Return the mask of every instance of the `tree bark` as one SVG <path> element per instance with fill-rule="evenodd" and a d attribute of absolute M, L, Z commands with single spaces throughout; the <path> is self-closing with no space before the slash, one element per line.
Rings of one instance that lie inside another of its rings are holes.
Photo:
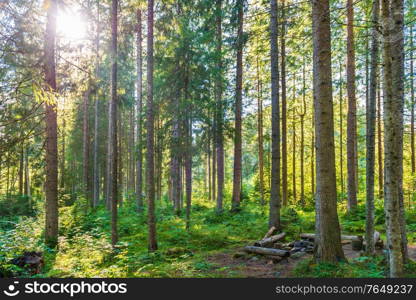
<path fill-rule="evenodd" d="M 381 84 L 380 75 L 377 77 L 379 78 L 378 83 L 377 104 L 377 129 L 378 151 L 378 186 L 379 184 L 378 191 L 378 195 L 381 200 L 383 197 L 383 182 L 384 178 L 383 165 L 383 152 L 382 131 L 382 126 L 381 105 Z"/>
<path fill-rule="evenodd" d="M 90 144 L 89 127 L 89 100 L 91 92 L 91 80 L 89 80 L 87 89 L 83 96 L 83 190 L 85 198 L 87 204 L 91 204 L 90 178 L 89 165 Z"/>
<path fill-rule="evenodd" d="M 372 22 L 371 53 L 370 80 L 369 98 L 368 98 L 366 110 L 367 115 L 366 122 L 366 192 L 366 232 L 365 239 L 367 244 L 366 251 L 368 254 L 373 255 L 375 250 L 373 241 L 374 231 L 374 223 L 375 213 L 374 208 L 374 184 L 375 162 L 375 132 L 376 120 L 377 84 L 378 62 L 379 55 L 378 42 L 378 36 L 377 28 L 379 21 L 379 0 L 374 0 L 373 3 Z"/>
<path fill-rule="evenodd" d="M 288 199 L 288 192 L 287 188 L 288 184 L 287 175 L 287 116 L 286 78 L 286 40 L 285 36 L 286 32 L 285 1 L 286 0 L 282 0 L 282 7 L 281 11 L 282 15 L 282 22 L 281 45 L 281 102 L 282 114 L 281 112 L 282 120 L 282 182 L 282 205 L 287 207 Z"/>
<path fill-rule="evenodd" d="M 137 9 L 136 16 L 137 20 L 136 31 L 137 37 L 136 35 L 137 54 L 136 52 L 137 74 L 137 100 L 136 104 L 137 114 L 137 155 L 136 196 L 136 200 L 137 208 L 138 212 L 142 212 L 143 208 L 143 169 L 142 130 L 143 118 L 142 120 L 143 112 L 143 85 L 142 81 L 143 73 L 142 67 L 143 63 L 142 52 L 142 13 L 140 9 Z"/>
<path fill-rule="evenodd" d="M 242 96 L 243 72 L 243 30 L 244 8 L 244 0 L 238 0 L 236 4 L 238 12 L 238 21 L 237 44 L 236 78 L 235 118 L 234 153 L 233 183 L 232 207 L 232 211 L 236 211 L 240 209 L 241 197 L 242 165 Z"/>
<path fill-rule="evenodd" d="M 356 167 L 356 145 L 357 141 L 356 108 L 355 83 L 355 59 L 354 36 L 354 19 L 353 0 L 347 0 L 347 86 L 348 106 L 347 129 L 347 153 L 348 185 L 348 211 L 354 210 L 357 205 L 357 200 L 356 196 L 357 192 Z"/>
<path fill-rule="evenodd" d="M 45 204 L 45 240 L 47 245 L 52 248 L 56 247 L 58 240 L 58 193 L 57 189 L 58 171 L 57 129 L 57 106 L 53 95 L 53 101 L 48 101 L 45 105 L 46 137 L 46 169 L 45 192 L 46 199 Z M 56 22 L 57 14 L 57 4 L 56 0 L 50 0 L 47 13 L 47 17 L 45 43 L 45 76 L 46 90 L 51 93 L 56 93 L 56 78 L 55 55 Z"/>
<path fill-rule="evenodd" d="M 256 59 L 257 65 L 257 99 L 258 111 L 257 115 L 258 119 L 257 121 L 258 129 L 258 141 L 259 173 L 259 179 L 260 199 L 260 203 L 262 206 L 265 205 L 264 188 L 264 160 L 263 137 L 263 115 L 262 92 L 262 85 L 260 77 L 259 64 L 258 55 Z"/>
<path fill-rule="evenodd" d="M 269 255 L 283 257 L 288 257 L 290 256 L 290 252 L 285 250 L 275 249 L 267 248 L 252 246 L 246 246 L 245 248 L 244 246 L 244 251 L 251 253 L 254 253 L 264 255 Z"/>
<path fill-rule="evenodd" d="M 147 141 L 146 164 L 147 162 L 146 171 L 147 199 L 148 201 L 148 231 L 149 229 L 148 243 L 149 251 L 153 252 L 157 250 L 156 229 L 155 204 L 155 194 L 154 171 L 154 118 L 153 95 L 153 60 L 154 38 L 153 34 L 154 18 L 154 0 L 148 0 L 148 19 L 147 54 L 147 113 L 146 111 L 147 118 L 146 122 L 147 134 Z"/>
<path fill-rule="evenodd" d="M 218 62 L 217 61 L 218 66 L 219 74 L 216 79 L 216 98 L 217 108 L 216 112 L 217 116 L 216 128 L 217 126 L 216 143 L 216 148 L 217 156 L 216 154 L 217 166 L 217 205 L 216 207 L 217 213 L 221 213 L 223 210 L 223 199 L 224 177 L 224 148 L 223 125 L 223 117 L 222 82 L 223 79 L 222 72 L 223 65 L 222 60 L 222 0 L 216 0 L 216 35 Z"/>
<path fill-rule="evenodd" d="M 280 209 L 281 205 L 280 192 L 280 123 L 279 84 L 278 51 L 278 6 L 276 0 L 270 0 L 270 6 L 271 10 L 270 15 L 270 40 L 271 46 L 270 50 L 271 62 L 271 95 L 272 117 L 271 124 L 272 122 L 272 148 L 271 152 L 272 156 L 271 160 L 271 188 L 269 206 L 270 206 L 269 213 L 269 227 L 275 226 L 279 230 L 281 226 L 280 221 Z"/>
<path fill-rule="evenodd" d="M 109 106 L 108 140 L 107 159 L 107 187 L 108 205 L 111 209 L 111 236 L 112 246 L 114 247 L 118 241 L 117 222 L 117 198 L 118 192 L 117 155 L 118 146 L 117 139 L 117 18 L 118 0 L 112 0 L 111 17 L 111 63 L 111 98 Z"/>
<path fill-rule="evenodd" d="M 384 92 L 384 149 L 385 179 L 384 190 L 387 236 L 387 248 L 389 251 L 389 277 L 402 277 L 404 269 L 404 263 L 406 259 L 402 244 L 406 244 L 406 240 L 403 236 L 404 229 L 401 221 L 403 205 L 403 189 L 402 185 L 403 177 L 403 122 L 404 88 L 403 84 L 404 70 L 403 0 L 382 0 L 382 10 L 383 24 L 393 24 L 389 28 L 383 27 L 383 34 Z M 394 22 L 387 23 L 392 20 Z"/>
<path fill-rule="evenodd" d="M 317 189 L 315 200 L 316 212 L 316 237 L 315 244 L 314 259 L 319 262 L 323 262 L 336 263 L 345 258 L 341 245 L 340 229 L 337 211 L 336 190 L 334 132 L 333 109 L 331 67 L 331 40 L 330 25 L 329 0 L 312 0 L 312 7 L 313 39 L 313 77 L 314 87 L 316 150 L 316 167 Z"/>

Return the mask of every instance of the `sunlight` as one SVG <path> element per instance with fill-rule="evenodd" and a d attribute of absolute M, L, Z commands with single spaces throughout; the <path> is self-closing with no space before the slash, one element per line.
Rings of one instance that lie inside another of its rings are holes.
<path fill-rule="evenodd" d="M 87 25 L 84 19 L 76 12 L 66 9 L 68 10 L 58 12 L 57 25 L 57 31 L 59 36 L 70 41 L 78 41 L 83 39 L 86 35 Z"/>

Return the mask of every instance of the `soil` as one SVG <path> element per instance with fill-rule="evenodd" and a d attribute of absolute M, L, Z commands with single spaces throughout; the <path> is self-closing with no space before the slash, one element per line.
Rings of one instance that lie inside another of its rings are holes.
<path fill-rule="evenodd" d="M 228 277 L 227 274 L 234 277 L 253 278 L 288 278 L 293 277 L 292 271 L 301 260 L 312 258 L 312 255 L 305 253 L 305 255 L 299 258 L 286 258 L 276 264 L 275 264 L 269 259 L 260 256 L 242 257 L 236 258 L 234 257 L 235 253 L 242 252 L 242 248 L 238 248 L 231 251 L 220 253 L 208 257 L 207 261 L 215 266 L 215 270 L 214 273 L 221 277 Z M 345 244 L 343 247 L 344 253 L 347 259 L 352 259 L 360 256 L 360 252 L 352 250 L 351 244 Z M 416 245 L 409 245 L 409 255 L 411 259 L 416 260 Z"/>

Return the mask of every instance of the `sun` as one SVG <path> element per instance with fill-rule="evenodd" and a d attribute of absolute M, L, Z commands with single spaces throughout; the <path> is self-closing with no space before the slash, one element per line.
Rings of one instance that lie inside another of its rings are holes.
<path fill-rule="evenodd" d="M 85 21 L 80 14 L 72 10 L 67 8 L 58 12 L 57 21 L 57 31 L 58 35 L 65 39 L 69 41 L 79 41 L 85 38 L 87 29 L 87 25 Z"/>

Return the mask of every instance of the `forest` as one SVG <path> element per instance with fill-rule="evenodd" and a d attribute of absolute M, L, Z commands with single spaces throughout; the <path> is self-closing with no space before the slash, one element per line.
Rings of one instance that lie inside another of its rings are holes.
<path fill-rule="evenodd" d="M 263 278 L 314 277 L 379 278 L 416 277 L 416 236 L 415 47 L 416 0 L 0 0 L 0 277 L 71 278 L 203 278 L 256 277 Z"/>

